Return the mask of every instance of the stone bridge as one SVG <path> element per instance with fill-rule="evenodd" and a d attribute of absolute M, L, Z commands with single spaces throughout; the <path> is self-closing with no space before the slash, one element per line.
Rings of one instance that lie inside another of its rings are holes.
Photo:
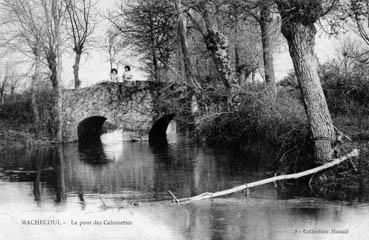
<path fill-rule="evenodd" d="M 160 83 L 147 81 L 134 81 L 125 83 L 107 82 L 101 83 L 87 88 L 63 90 L 63 138 L 64 142 L 82 141 L 92 140 L 97 137 L 99 138 L 102 132 L 102 126 L 106 121 L 109 125 L 121 130 L 134 140 L 162 139 L 166 134 L 166 130 L 169 123 L 173 118 L 175 114 L 162 109 L 155 100 L 159 89 L 162 88 L 164 83 Z"/>

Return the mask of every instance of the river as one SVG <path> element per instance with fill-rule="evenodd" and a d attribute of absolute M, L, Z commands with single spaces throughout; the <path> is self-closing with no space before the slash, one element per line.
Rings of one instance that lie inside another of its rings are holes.
<path fill-rule="evenodd" d="M 9 151 L 0 155 L 0 239 L 132 239 L 258 239 L 369 239 L 369 203 L 356 201 L 331 201 L 315 198 L 281 198 L 273 184 L 266 185 L 253 189 L 248 193 L 238 193 L 228 197 L 191 203 L 179 206 L 170 204 L 171 197 L 167 191 L 173 192 L 178 198 L 191 196 L 202 193 L 223 190 L 243 183 L 255 181 L 267 177 L 263 168 L 252 156 L 243 155 L 231 149 L 209 147 L 192 143 L 177 135 L 168 135 L 168 144 L 155 146 L 145 142 L 125 142 L 115 132 L 101 136 L 101 143 L 86 145 L 74 143 L 59 147 L 38 147 L 31 149 Z"/>

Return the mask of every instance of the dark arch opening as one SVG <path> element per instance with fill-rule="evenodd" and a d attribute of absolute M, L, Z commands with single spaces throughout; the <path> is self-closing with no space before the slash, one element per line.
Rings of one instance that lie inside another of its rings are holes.
<path fill-rule="evenodd" d="M 175 115 L 176 114 L 168 114 L 170 115 L 166 115 L 155 122 L 151 129 L 149 133 L 149 142 L 154 143 L 167 142 L 166 130 L 167 130 L 169 124 L 173 119 Z"/>
<path fill-rule="evenodd" d="M 106 119 L 105 117 L 98 116 L 94 116 L 85 119 L 79 123 L 78 128 L 78 138 L 79 142 L 84 144 L 87 143 L 92 143 L 101 142 L 100 137 L 102 133 L 102 127 Z"/>

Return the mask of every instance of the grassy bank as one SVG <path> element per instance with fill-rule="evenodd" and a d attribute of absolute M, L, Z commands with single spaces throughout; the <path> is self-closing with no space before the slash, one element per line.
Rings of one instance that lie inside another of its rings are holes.
<path fill-rule="evenodd" d="M 5 121 L 0 121 L 0 151 L 6 150 L 12 148 L 19 148 L 31 146 L 36 145 L 40 145 L 49 144 L 51 143 L 50 139 L 41 137 L 40 138 L 37 134 L 31 133 L 26 130 L 22 130 L 22 126 L 16 127 L 13 125 Z M 26 129 L 30 127 L 28 125 L 24 125 L 24 129 Z"/>

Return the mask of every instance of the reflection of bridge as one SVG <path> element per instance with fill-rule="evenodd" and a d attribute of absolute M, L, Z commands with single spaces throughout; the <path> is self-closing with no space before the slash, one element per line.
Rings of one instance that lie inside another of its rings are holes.
<path fill-rule="evenodd" d="M 63 138 L 65 142 L 69 142 L 97 137 L 101 134 L 102 125 L 106 121 L 113 125 L 117 128 L 130 133 L 137 138 L 145 140 L 149 138 L 162 138 L 165 134 L 167 126 L 174 116 L 173 112 L 169 112 L 161 107 L 157 100 L 158 92 L 165 83 L 158 83 L 146 81 L 136 81 L 123 83 L 107 82 L 99 84 L 86 88 L 69 90 L 65 90 L 63 94 Z"/>

